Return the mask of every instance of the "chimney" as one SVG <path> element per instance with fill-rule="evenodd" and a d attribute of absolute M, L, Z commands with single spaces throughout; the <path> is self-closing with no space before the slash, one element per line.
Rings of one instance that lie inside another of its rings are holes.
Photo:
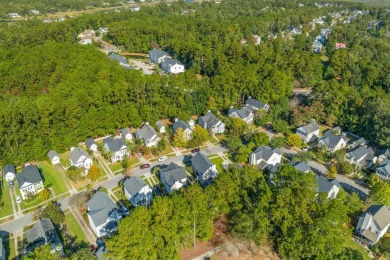
<path fill-rule="evenodd" d="M 75 148 L 76 147 L 71 147 L 70 149 L 72 152 Z"/>
<path fill-rule="evenodd" d="M 230 106 L 230 108 L 233 108 L 233 106 Z"/>
<path fill-rule="evenodd" d="M 176 118 L 175 117 L 174 122 L 177 122 L 178 120 L 178 118 Z"/>
<path fill-rule="evenodd" d="M 211 110 L 206 111 L 209 113 L 211 113 Z"/>
<path fill-rule="evenodd" d="M 149 122 L 145 122 L 145 125 L 149 125 Z"/>
<path fill-rule="evenodd" d="M 315 122 L 317 121 L 313 118 L 312 117 L 311 122 Z"/>

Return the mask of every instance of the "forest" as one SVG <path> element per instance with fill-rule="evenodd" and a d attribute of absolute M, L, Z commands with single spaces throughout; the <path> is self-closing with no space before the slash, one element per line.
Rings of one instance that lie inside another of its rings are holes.
<path fill-rule="evenodd" d="M 311 45 L 320 28 L 311 31 L 309 23 L 314 18 L 342 9 L 338 7 L 320 9 L 310 4 L 297 8 L 297 1 L 282 2 L 253 1 L 226 1 L 220 4 L 205 2 L 200 5 L 176 2 L 169 6 L 161 3 L 155 7 L 145 7 L 140 12 L 100 13 L 82 16 L 59 23 L 44 24 L 41 20 L 36 20 L 0 25 L 0 86 L 2 93 L 0 111 L 0 158 L 5 162 L 19 163 L 30 160 L 43 158 L 50 149 L 61 151 L 87 138 L 105 135 L 125 126 L 139 127 L 145 121 L 153 123 L 162 118 L 188 118 L 194 114 L 204 114 L 208 109 L 225 112 L 232 105 L 239 106 L 248 95 L 270 104 L 271 110 L 266 119 L 271 122 L 277 120 L 287 123 L 293 128 L 313 118 L 330 126 L 339 125 L 344 129 L 364 136 L 377 146 L 388 146 L 390 142 L 390 108 L 389 104 L 390 78 L 390 45 L 385 35 L 389 28 L 389 16 L 386 9 L 371 8 L 369 15 L 360 17 L 347 25 L 341 24 L 334 26 L 325 51 L 319 55 L 311 52 Z M 126 51 L 147 52 L 153 46 L 158 46 L 186 64 L 187 73 L 162 77 L 156 74 L 147 76 L 138 71 L 127 71 L 111 61 L 93 46 L 82 46 L 77 44 L 77 34 L 86 29 L 97 29 L 102 26 L 109 27 L 109 33 L 105 38 Z M 312 95 L 301 102 L 294 102 L 293 87 L 312 87 Z M 289 29 L 291 25 L 302 26 L 303 34 L 294 36 L 292 40 L 280 37 L 282 31 Z M 380 19 L 384 22 L 378 30 L 367 30 L 367 22 L 374 19 Z M 261 35 L 262 43 L 257 46 L 249 40 L 247 44 L 240 44 L 241 39 L 251 39 L 252 34 Z M 333 45 L 337 40 L 348 44 L 348 49 L 335 50 Z M 187 15 L 179 15 L 183 11 L 191 8 L 197 11 Z M 361 5 L 350 5 L 350 10 L 366 8 Z M 270 34 L 278 36 L 267 38 Z"/>

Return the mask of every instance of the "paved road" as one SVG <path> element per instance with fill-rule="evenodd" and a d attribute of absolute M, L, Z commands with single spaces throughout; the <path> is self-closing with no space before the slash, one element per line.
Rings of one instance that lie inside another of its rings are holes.
<path fill-rule="evenodd" d="M 34 223 L 32 213 L 25 215 L 24 216 L 5 223 L 0 225 L 0 230 L 2 230 L 12 233 L 26 226 L 30 225 Z"/>

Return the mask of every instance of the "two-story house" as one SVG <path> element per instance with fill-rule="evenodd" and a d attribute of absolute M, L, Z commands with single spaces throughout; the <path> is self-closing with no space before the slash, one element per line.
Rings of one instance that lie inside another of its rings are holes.
<path fill-rule="evenodd" d="M 161 67 L 166 73 L 170 73 L 175 74 L 181 73 L 185 71 L 185 68 L 183 64 L 176 60 L 171 58 L 166 58 L 160 63 Z"/>
<path fill-rule="evenodd" d="M 56 151 L 52 150 L 50 150 L 47 155 L 48 155 L 49 158 L 53 165 L 61 163 L 60 162 L 60 157 Z"/>
<path fill-rule="evenodd" d="M 297 134 L 303 141 L 303 142 L 307 143 L 314 140 L 318 138 L 320 133 L 320 129 L 319 126 L 313 118 L 312 122 L 304 126 L 299 127 L 297 130 Z"/>
<path fill-rule="evenodd" d="M 38 247 L 44 245 L 50 245 L 51 253 L 58 252 L 62 255 L 63 253 L 63 246 L 60 239 L 56 229 L 52 223 L 51 219 L 47 218 L 42 218 L 35 223 L 32 228 L 28 230 L 25 234 L 27 242 L 27 245 L 24 251 L 24 254 L 28 254 L 34 251 Z"/>
<path fill-rule="evenodd" d="M 128 156 L 129 156 L 129 151 L 128 151 L 126 142 L 124 138 L 121 138 L 115 139 L 111 137 L 108 137 L 103 140 L 103 146 L 105 150 L 106 151 L 112 153 L 111 158 L 111 162 L 114 162 L 121 161 Z"/>
<path fill-rule="evenodd" d="M 218 171 L 215 165 L 211 162 L 209 158 L 199 151 L 191 160 L 192 164 L 192 168 L 198 180 L 203 187 L 205 187 L 211 183 L 218 175 Z"/>
<path fill-rule="evenodd" d="M 374 154 L 374 152 L 371 148 L 364 146 L 360 146 L 356 148 L 355 148 L 347 153 L 345 157 L 345 160 L 350 163 L 355 165 L 357 169 L 359 169 L 365 167 L 369 167 L 373 165 L 376 162 L 377 158 Z"/>
<path fill-rule="evenodd" d="M 154 128 L 150 126 L 148 122 L 146 122 L 140 129 L 135 132 L 135 137 L 138 139 L 142 139 L 145 146 L 149 147 L 156 146 L 161 139 L 158 135 Z"/>
<path fill-rule="evenodd" d="M 72 147 L 71 149 L 71 153 L 69 155 L 70 162 L 71 166 L 74 166 L 80 168 L 82 167 L 86 169 L 85 170 L 84 174 L 87 174 L 89 169 L 92 164 L 93 163 L 91 158 L 88 153 L 84 150 L 79 148 Z"/>
<path fill-rule="evenodd" d="M 328 130 L 319 140 L 318 144 L 321 146 L 323 146 L 331 153 L 337 152 L 336 151 L 346 147 L 348 139 L 344 136 L 340 136 L 335 134 L 334 133 L 332 130 Z"/>
<path fill-rule="evenodd" d="M 175 135 L 180 127 L 181 128 L 184 136 L 185 140 L 191 140 L 192 138 L 193 131 L 189 124 L 186 123 L 180 119 L 178 119 L 176 118 L 174 123 L 172 127 L 173 127 L 173 131 Z"/>
<path fill-rule="evenodd" d="M 385 160 L 382 161 L 381 165 L 376 168 L 376 172 L 375 172 L 377 176 L 381 179 L 386 181 L 390 179 L 390 160 L 385 159 Z"/>
<path fill-rule="evenodd" d="M 320 175 L 316 175 L 317 189 L 317 193 L 324 193 L 328 196 L 326 197 L 332 199 L 336 198 L 341 186 L 337 180 L 336 179 L 330 180 L 329 180 L 324 177 Z"/>
<path fill-rule="evenodd" d="M 12 164 L 7 164 L 4 168 L 3 172 L 5 179 L 7 182 L 14 181 L 16 173 L 16 169 L 14 165 Z"/>
<path fill-rule="evenodd" d="M 118 227 L 118 222 L 122 217 L 122 215 L 115 203 L 112 200 L 105 192 L 97 191 L 92 197 L 86 204 L 88 208 L 87 214 L 89 222 L 92 229 L 98 238 L 106 235 L 110 236 L 112 233 L 117 231 Z"/>
<path fill-rule="evenodd" d="M 94 139 L 90 138 L 88 138 L 85 143 L 89 150 L 93 151 L 91 152 L 96 152 L 98 150 L 98 146 L 96 142 L 95 143 Z"/>
<path fill-rule="evenodd" d="M 170 164 L 166 167 L 159 170 L 160 175 L 160 179 L 164 186 L 168 194 L 174 191 L 179 189 L 184 186 L 187 185 L 187 175 L 186 175 L 184 167 L 178 165 L 172 162 L 171 164 Z"/>
<path fill-rule="evenodd" d="M 272 167 L 281 163 L 282 153 L 279 149 L 274 149 L 274 150 L 267 146 L 260 146 L 250 155 L 249 160 L 249 164 L 253 165 L 257 165 L 260 169 L 271 169 Z"/>
<path fill-rule="evenodd" d="M 125 180 L 123 184 L 124 192 L 126 197 L 127 197 L 134 207 L 143 206 L 148 206 L 151 204 L 153 197 L 152 193 L 152 189 L 140 178 L 135 176 L 131 176 L 131 177 Z"/>
<path fill-rule="evenodd" d="M 258 100 L 254 99 L 249 96 L 245 103 L 246 107 L 247 107 L 253 112 L 261 111 L 262 110 L 266 112 L 269 110 L 269 105 L 265 103 Z"/>
<path fill-rule="evenodd" d="M 387 206 L 383 205 L 372 205 L 361 215 L 360 215 L 356 230 L 356 234 L 362 238 L 366 240 L 369 245 L 373 245 L 377 243 L 380 239 L 387 231 L 390 225 L 390 210 Z"/>
<path fill-rule="evenodd" d="M 199 116 L 198 122 L 200 126 L 206 129 L 212 133 L 213 134 L 220 134 L 224 133 L 225 128 L 225 124 L 220 120 L 213 114 L 212 114 L 210 110 L 208 110 L 208 111 L 204 116 L 200 117 Z"/>
<path fill-rule="evenodd" d="M 237 118 L 242 119 L 245 123 L 250 124 L 254 123 L 253 122 L 253 114 L 251 110 L 249 108 L 245 107 L 239 110 L 231 106 L 228 112 L 228 116 L 233 118 Z"/>
<path fill-rule="evenodd" d="M 167 58 L 171 58 L 171 56 L 167 53 L 165 52 L 154 48 L 153 50 L 149 51 L 149 58 L 150 58 L 152 62 L 159 64 L 165 59 Z"/>
<path fill-rule="evenodd" d="M 16 178 L 21 195 L 23 199 L 25 199 L 29 197 L 34 195 L 43 190 L 44 187 L 43 182 L 42 175 L 41 177 L 40 171 L 37 166 L 33 165 L 26 165 L 24 169 L 18 174 L 16 174 Z"/>

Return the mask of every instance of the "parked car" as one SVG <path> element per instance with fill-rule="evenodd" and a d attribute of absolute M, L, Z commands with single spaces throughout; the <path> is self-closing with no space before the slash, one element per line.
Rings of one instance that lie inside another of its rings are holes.
<path fill-rule="evenodd" d="M 150 167 L 150 164 L 144 164 L 140 166 L 140 169 L 145 169 Z"/>
<path fill-rule="evenodd" d="M 14 181 L 13 180 L 8 183 L 10 188 L 14 187 Z"/>
<path fill-rule="evenodd" d="M 159 162 L 165 161 L 169 158 L 167 156 L 163 156 L 158 159 Z"/>
<path fill-rule="evenodd" d="M 196 153 L 200 151 L 200 148 L 196 148 L 191 150 L 192 153 Z"/>
<path fill-rule="evenodd" d="M 16 196 L 16 201 L 17 203 L 21 203 L 22 200 L 21 200 L 20 196 Z"/>

